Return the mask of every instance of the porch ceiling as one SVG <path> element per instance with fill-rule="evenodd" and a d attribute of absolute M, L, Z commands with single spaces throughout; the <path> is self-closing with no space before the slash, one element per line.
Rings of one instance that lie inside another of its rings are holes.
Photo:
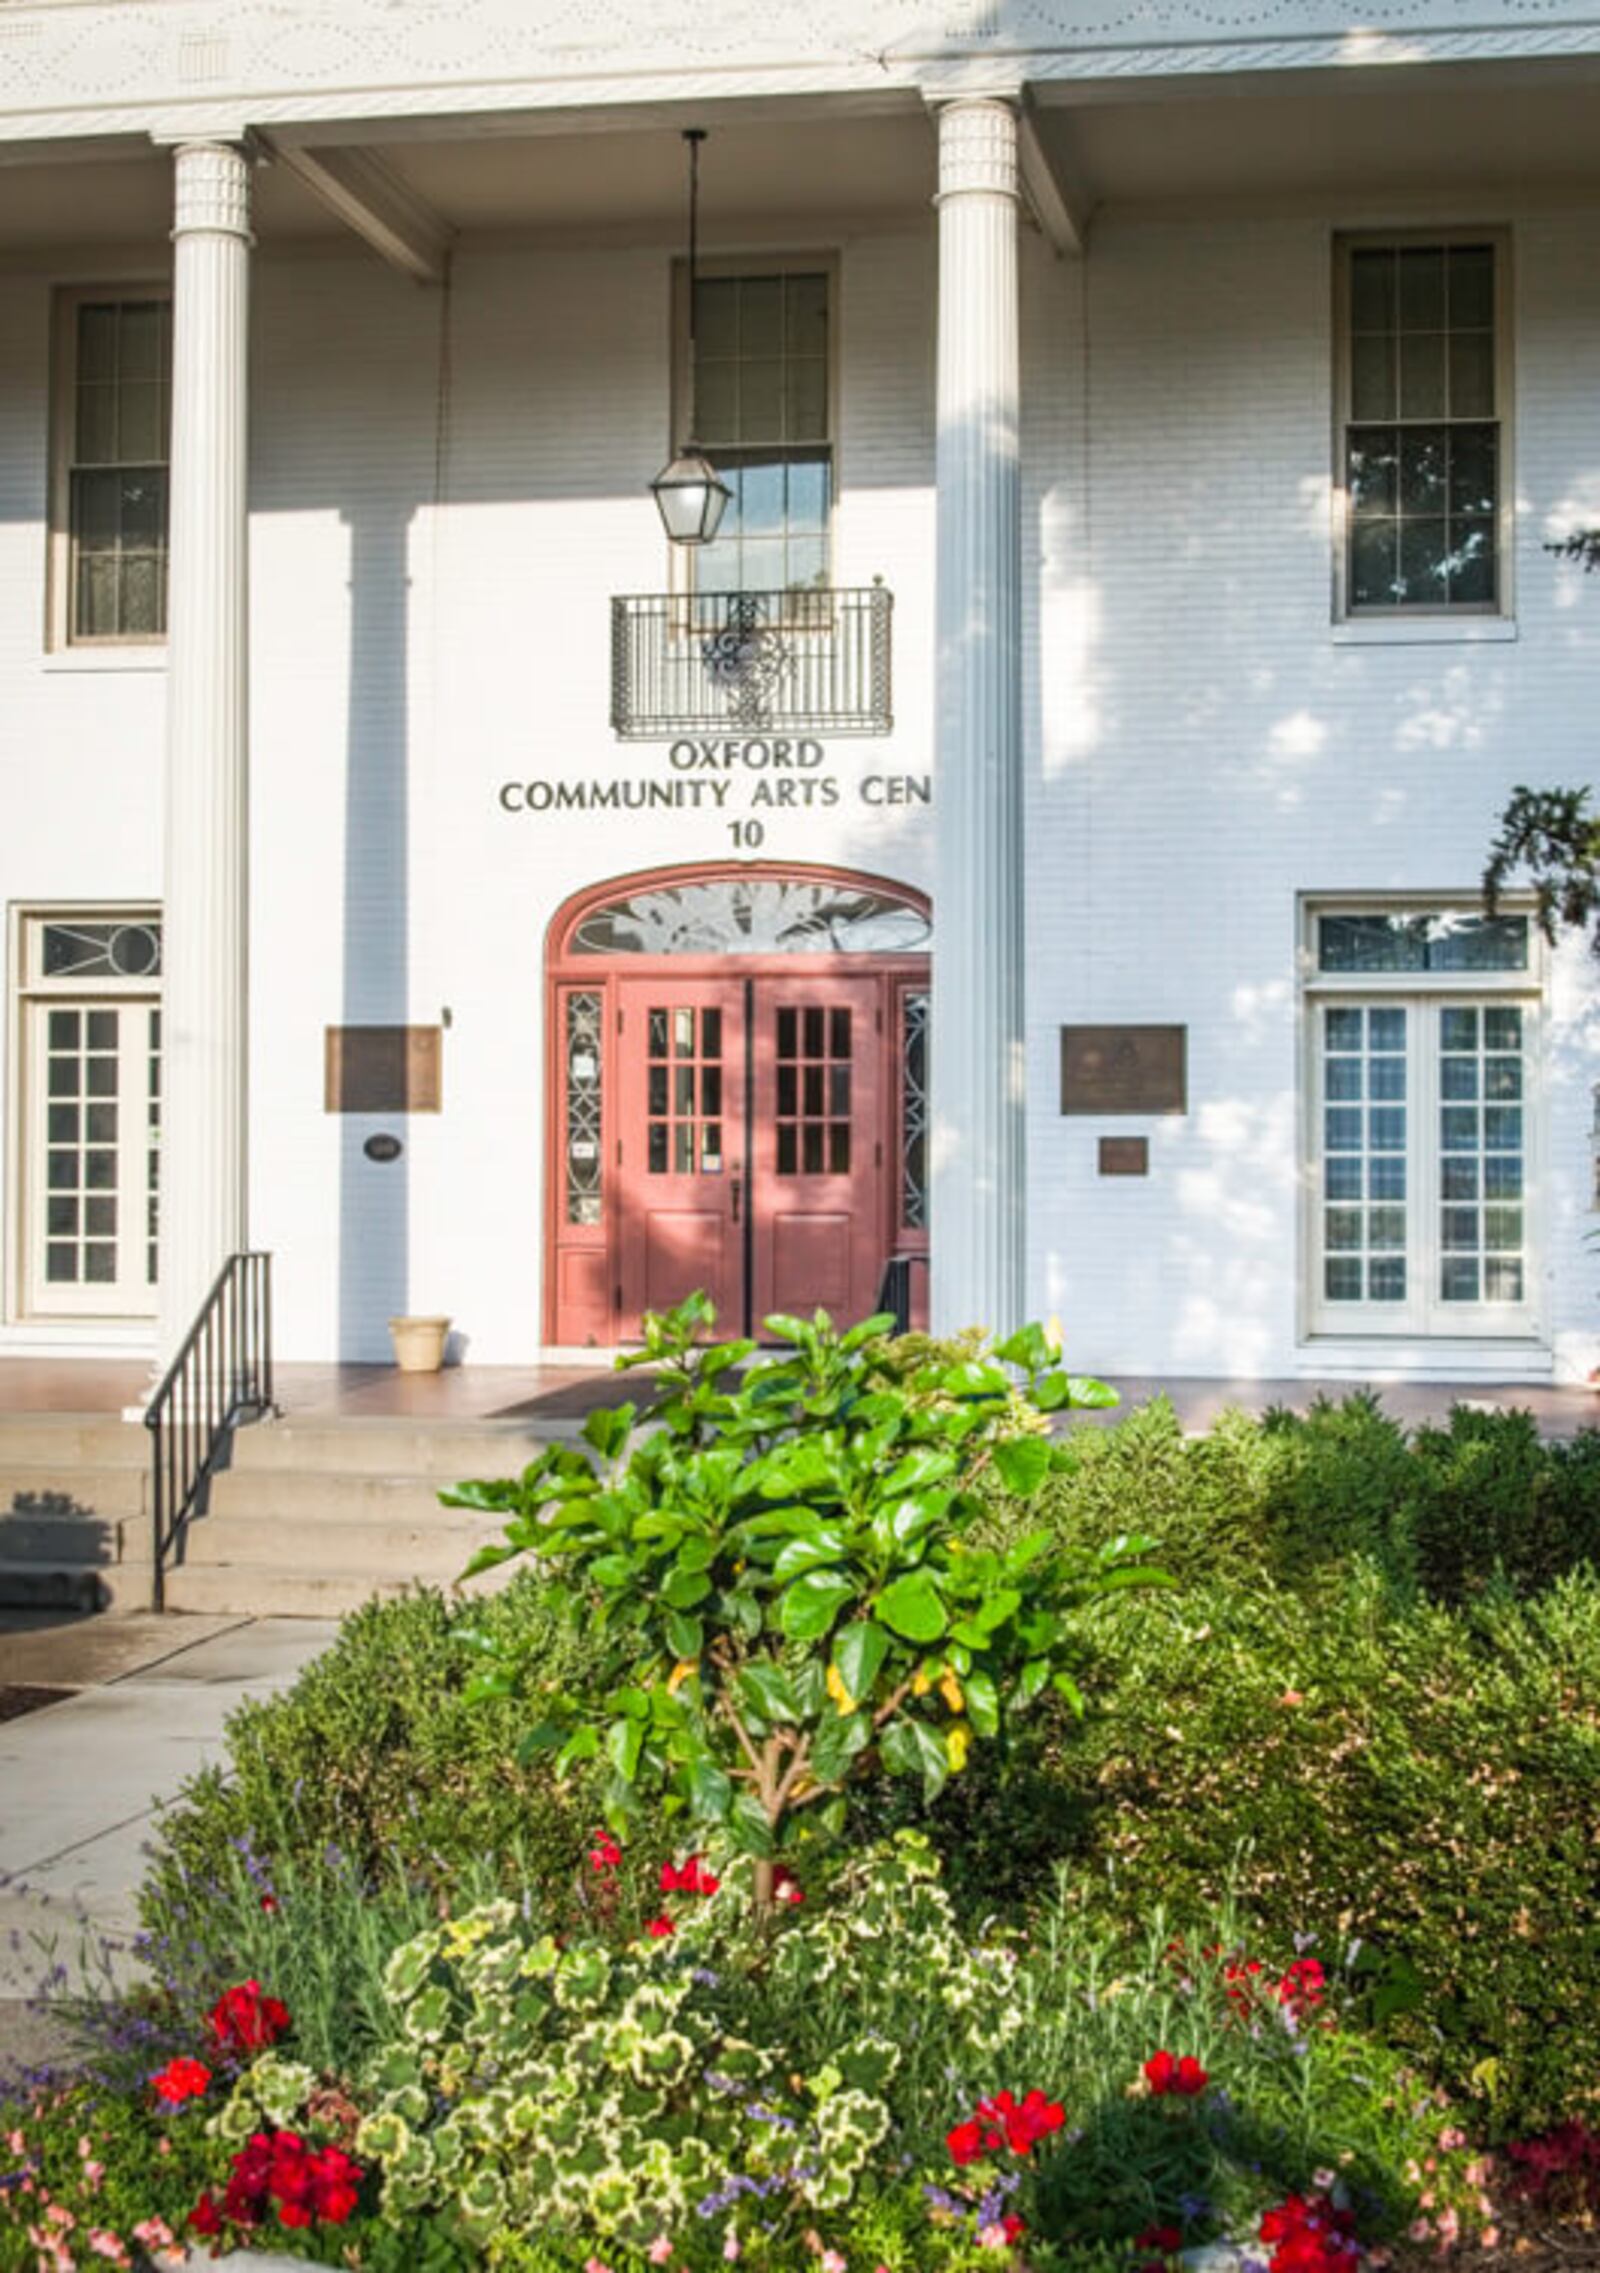
<path fill-rule="evenodd" d="M 1600 195 L 1600 81 L 1584 66 L 1474 67 L 1282 74 L 1127 89 L 1107 82 L 1041 87 L 1038 125 L 1045 147 L 1094 208 L 1281 209 L 1317 205 L 1335 214 L 1442 203 L 1495 215 L 1522 202 Z M 904 92 L 828 103 L 699 103 L 691 109 L 316 124 L 284 132 L 303 147 L 360 147 L 383 163 L 400 186 L 463 237 L 677 242 L 684 222 L 683 125 L 711 128 L 702 166 L 702 235 L 707 248 L 834 235 L 843 229 L 928 223 L 937 170 L 932 122 Z M 38 145 L 0 144 L 0 259 L 49 261 L 67 247 L 164 248 L 170 224 L 170 166 L 165 154 L 125 141 L 83 145 L 44 161 Z M 264 246 L 348 241 L 344 224 L 284 162 L 260 169 L 256 229 Z"/>

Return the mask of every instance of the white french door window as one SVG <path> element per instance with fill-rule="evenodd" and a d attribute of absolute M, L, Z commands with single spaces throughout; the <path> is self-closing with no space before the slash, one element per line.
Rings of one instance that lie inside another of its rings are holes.
<path fill-rule="evenodd" d="M 156 1302 L 160 1086 L 159 925 L 150 917 L 59 916 L 25 918 L 22 942 L 23 984 L 19 1005 L 22 1117 L 22 1293 L 24 1313 L 32 1317 L 152 1316 Z"/>
<path fill-rule="evenodd" d="M 1316 971 L 1309 1003 L 1312 1268 L 1310 1323 L 1321 1334 L 1525 1337 L 1535 1332 L 1536 1226 L 1534 1218 L 1539 1000 L 1529 986 L 1527 920 L 1519 915 L 1486 921 L 1442 911 L 1435 914 L 1313 917 Z"/>

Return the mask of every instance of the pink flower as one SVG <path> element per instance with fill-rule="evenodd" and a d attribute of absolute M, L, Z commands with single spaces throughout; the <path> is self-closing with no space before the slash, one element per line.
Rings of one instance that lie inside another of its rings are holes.
<path fill-rule="evenodd" d="M 170 2245 L 176 2240 L 173 2232 L 159 2216 L 153 2216 L 132 2227 L 133 2237 L 148 2249 Z"/>
<path fill-rule="evenodd" d="M 91 2191 L 98 2190 L 104 2176 L 105 2168 L 103 2163 L 90 2159 L 83 2164 L 83 2175 Z"/>
<path fill-rule="evenodd" d="M 662 2233 L 650 2244 L 647 2254 L 649 2260 L 652 2264 L 661 2265 L 669 2263 L 672 2255 L 672 2245 L 669 2237 Z"/>
<path fill-rule="evenodd" d="M 820 2259 L 820 2273 L 847 2273 L 847 2261 L 839 2251 L 830 2248 L 823 2252 Z"/>
<path fill-rule="evenodd" d="M 123 2244 L 117 2234 L 101 2229 L 91 2229 L 88 2238 L 90 2247 L 93 2252 L 119 2266 L 126 2267 L 130 2262 Z"/>
<path fill-rule="evenodd" d="M 1415 2242 L 1423 2242 L 1430 2238 L 1432 2233 L 1431 2222 L 1425 2217 L 1417 2217 L 1408 2228 L 1408 2238 Z"/>
<path fill-rule="evenodd" d="M 1495 2250 L 1499 2245 L 1502 2237 L 1496 2225 L 1490 2224 L 1483 2228 L 1479 2237 L 1481 2246 L 1487 2250 Z"/>
<path fill-rule="evenodd" d="M 1447 2152 L 1456 2151 L 1466 2143 L 1466 2133 L 1457 2126 L 1448 2126 L 1440 2132 L 1438 2142 L 1440 2149 Z"/>
<path fill-rule="evenodd" d="M 998 2251 L 1009 2246 L 1004 2226 L 998 2222 L 993 2222 L 979 2229 L 976 2237 L 979 2247 Z"/>
<path fill-rule="evenodd" d="M 736 2262 L 742 2257 L 742 2250 L 735 2231 L 730 2227 L 725 2236 L 722 2249 L 722 2255 L 725 2261 L 731 2263 Z"/>

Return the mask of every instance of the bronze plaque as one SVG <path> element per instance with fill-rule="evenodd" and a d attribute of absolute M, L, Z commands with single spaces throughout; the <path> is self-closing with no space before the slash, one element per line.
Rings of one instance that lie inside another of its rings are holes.
<path fill-rule="evenodd" d="M 1061 1113 L 1101 1115 L 1175 1113 L 1186 1112 L 1186 1027 L 1181 1025 L 1140 1025 L 1136 1026 L 1066 1026 L 1061 1029 Z"/>
<path fill-rule="evenodd" d="M 1101 1136 L 1098 1147 L 1098 1171 L 1101 1176 L 1147 1176 L 1149 1172 L 1149 1150 L 1147 1137 L 1113 1137 Z"/>
<path fill-rule="evenodd" d="M 350 1026 L 327 1028 L 325 1050 L 325 1110 L 332 1112 L 438 1112 L 441 1108 L 442 1031 L 440 1027 Z"/>

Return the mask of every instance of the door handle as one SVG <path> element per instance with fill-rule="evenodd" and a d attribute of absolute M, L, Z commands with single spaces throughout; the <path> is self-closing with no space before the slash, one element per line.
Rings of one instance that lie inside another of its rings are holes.
<path fill-rule="evenodd" d="M 741 1219 L 742 1178 L 736 1173 L 731 1180 L 732 1212 L 732 1220 L 736 1225 Z"/>

